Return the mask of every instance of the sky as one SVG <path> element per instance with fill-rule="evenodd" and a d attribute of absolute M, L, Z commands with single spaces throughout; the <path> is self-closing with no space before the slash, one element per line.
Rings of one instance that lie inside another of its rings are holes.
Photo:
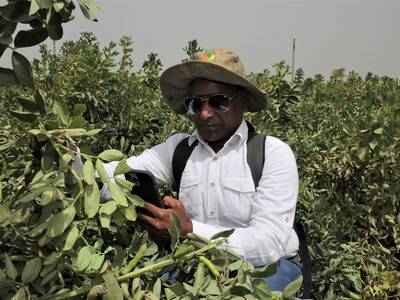
<path fill-rule="evenodd" d="M 134 62 L 139 68 L 150 52 L 157 53 L 165 68 L 179 62 L 186 55 L 182 49 L 189 40 L 197 39 L 202 48 L 220 47 L 228 48 L 237 53 L 245 65 L 248 72 L 260 72 L 266 68 L 271 69 L 273 64 L 285 60 L 291 66 L 293 37 L 296 39 L 295 68 L 302 67 L 307 77 L 318 73 L 328 76 L 333 69 L 344 68 L 348 71 L 353 70 L 363 75 L 368 72 L 395 77 L 400 76 L 400 16 L 400 0 L 378 0 L 340 1 L 324 0 L 314 1 L 294 0 L 290 1 L 250 0 L 235 1 L 221 0 L 179 0 L 96 0 L 102 10 L 97 14 L 98 22 L 92 22 L 85 19 L 78 8 L 75 13 L 76 19 L 64 25 L 64 37 L 57 45 L 66 40 L 77 40 L 82 31 L 92 31 L 104 46 L 111 41 L 117 42 L 123 35 L 131 36 L 134 41 Z"/>

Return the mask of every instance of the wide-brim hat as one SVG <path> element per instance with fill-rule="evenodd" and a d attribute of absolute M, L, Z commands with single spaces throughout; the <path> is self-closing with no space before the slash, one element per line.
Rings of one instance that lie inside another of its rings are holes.
<path fill-rule="evenodd" d="M 250 82 L 246 77 L 246 71 L 238 56 L 231 51 L 226 49 L 217 48 L 213 48 L 203 52 L 194 53 L 193 59 L 173 66 L 167 69 L 161 74 L 160 83 L 161 92 L 166 102 L 176 113 L 181 114 L 187 113 L 184 104 L 184 99 L 190 95 L 189 88 L 191 82 L 196 79 L 205 79 L 242 87 L 248 94 L 249 100 L 247 108 L 248 112 L 257 112 L 262 110 L 266 107 L 268 102 L 266 93 Z"/>

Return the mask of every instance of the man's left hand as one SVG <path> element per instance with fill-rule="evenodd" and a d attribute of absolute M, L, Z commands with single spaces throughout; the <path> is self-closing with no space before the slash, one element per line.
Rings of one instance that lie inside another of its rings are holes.
<path fill-rule="evenodd" d="M 181 236 L 184 237 L 189 233 L 193 232 L 193 227 L 191 219 L 187 215 L 185 208 L 182 202 L 170 196 L 164 196 L 163 200 L 167 208 L 160 208 L 148 202 L 145 202 L 144 208 L 154 216 L 151 216 L 139 213 L 138 218 L 152 225 L 156 229 L 161 231 L 171 229 L 173 225 L 171 218 L 171 214 L 173 214 L 180 220 L 181 226 Z"/>

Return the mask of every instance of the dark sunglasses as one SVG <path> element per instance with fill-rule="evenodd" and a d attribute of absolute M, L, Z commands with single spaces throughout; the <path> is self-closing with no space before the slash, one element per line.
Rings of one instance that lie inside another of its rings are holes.
<path fill-rule="evenodd" d="M 184 98 L 184 104 L 188 114 L 193 115 L 200 113 L 204 102 L 207 102 L 208 104 L 214 111 L 223 113 L 229 111 L 230 107 L 230 101 L 242 92 L 239 91 L 232 96 L 228 96 L 224 94 L 217 94 L 206 96 L 192 96 Z"/>

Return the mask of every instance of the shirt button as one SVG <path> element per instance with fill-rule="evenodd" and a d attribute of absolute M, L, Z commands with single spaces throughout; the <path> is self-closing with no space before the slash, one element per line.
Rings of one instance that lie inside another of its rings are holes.
<path fill-rule="evenodd" d="M 214 187 L 215 185 L 214 181 L 213 183 L 212 181 L 210 184 L 211 187 Z"/>
<path fill-rule="evenodd" d="M 214 156 L 213 159 L 214 161 L 218 159 L 218 156 Z"/>
<path fill-rule="evenodd" d="M 210 211 L 209 215 L 212 217 L 215 215 L 214 211 Z"/>

